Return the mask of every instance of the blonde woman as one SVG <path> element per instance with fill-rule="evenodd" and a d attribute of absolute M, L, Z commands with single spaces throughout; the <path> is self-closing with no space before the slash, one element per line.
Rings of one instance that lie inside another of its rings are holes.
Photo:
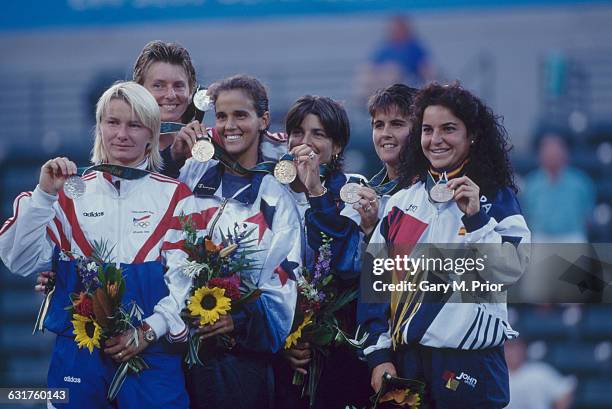
<path fill-rule="evenodd" d="M 62 191 L 67 178 L 77 172 L 77 166 L 66 157 L 51 159 L 42 166 L 38 185 L 33 191 L 20 194 L 15 201 L 13 217 L 6 221 L 0 232 L 0 256 L 10 271 L 25 276 L 48 269 L 54 264 L 56 273 L 55 291 L 44 325 L 57 336 L 48 376 L 48 387 L 69 389 L 69 403 L 55 405 L 59 408 L 110 408 L 188 408 L 188 401 L 181 365 L 181 356 L 171 352 L 169 342 L 185 339 L 187 330 L 179 315 L 189 291 L 190 279 L 182 275 L 179 268 L 186 256 L 177 244 L 182 237 L 178 215 L 194 214 L 195 203 L 190 189 L 182 183 L 156 173 L 161 161 L 159 150 L 160 111 L 156 101 L 145 88 L 133 82 L 121 82 L 110 87 L 101 97 L 97 105 L 95 138 L 92 161 L 97 166 L 81 178 L 85 186 L 85 194 L 73 200 Z M 134 323 L 137 327 L 139 343 L 129 344 L 130 336 L 125 333 L 110 339 L 91 352 L 76 345 L 70 312 L 65 309 L 70 303 L 69 294 L 82 292 L 83 284 L 75 270 L 78 258 L 91 256 L 96 242 L 107 243 L 110 253 L 109 261 L 120 264 L 126 283 L 123 303 L 135 302 L 143 312 L 143 320 Z M 119 363 L 126 361 L 139 354 L 150 367 L 137 375 L 128 375 L 114 403 L 106 400 L 109 385 Z"/>

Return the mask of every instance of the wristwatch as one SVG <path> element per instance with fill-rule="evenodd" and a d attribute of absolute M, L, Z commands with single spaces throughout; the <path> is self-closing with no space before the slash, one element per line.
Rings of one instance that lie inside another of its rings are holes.
<path fill-rule="evenodd" d="M 143 332 L 143 336 L 145 341 L 147 341 L 147 343 L 151 343 L 155 342 L 157 338 L 155 333 L 153 329 L 151 328 L 149 324 L 144 321 L 143 321 L 141 325 L 141 328 Z"/>

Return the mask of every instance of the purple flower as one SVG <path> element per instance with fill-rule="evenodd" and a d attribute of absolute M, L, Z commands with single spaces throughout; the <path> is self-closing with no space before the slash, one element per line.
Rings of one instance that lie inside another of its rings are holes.
<path fill-rule="evenodd" d="M 99 285 L 98 274 L 98 267 L 97 263 L 92 260 L 88 258 L 82 258 L 77 261 L 76 268 L 77 272 L 81 279 L 81 281 L 87 292 L 91 292 L 96 289 Z"/>

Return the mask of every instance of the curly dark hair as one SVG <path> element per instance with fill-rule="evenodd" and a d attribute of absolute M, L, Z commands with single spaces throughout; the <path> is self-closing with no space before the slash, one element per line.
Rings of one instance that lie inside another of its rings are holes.
<path fill-rule="evenodd" d="M 483 194 L 492 194 L 502 187 L 511 187 L 516 193 L 517 189 L 514 180 L 513 171 L 507 154 L 511 148 L 506 130 L 502 124 L 503 118 L 494 114 L 491 109 L 478 98 L 457 83 L 446 85 L 432 83 L 419 91 L 415 98 L 412 110 L 412 124 L 411 137 L 402 151 L 400 158 L 402 182 L 404 186 L 409 186 L 417 180 L 425 181 L 430 164 L 428 160 L 424 155 L 421 145 L 422 124 L 424 112 L 428 106 L 439 105 L 448 109 L 465 124 L 468 136 L 474 142 L 470 145 L 469 156 L 469 162 L 466 166 L 466 175 L 476 183 Z"/>
<path fill-rule="evenodd" d="M 305 95 L 297 99 L 289 109 L 285 121 L 285 128 L 287 135 L 291 135 L 292 131 L 300 127 L 303 121 L 308 114 L 316 115 L 319 119 L 325 130 L 327 136 L 334 143 L 341 148 L 338 157 L 333 159 L 330 165 L 334 170 L 342 170 L 343 153 L 350 140 L 350 126 L 348 116 L 343 106 L 338 102 L 330 98 L 319 96 Z"/>

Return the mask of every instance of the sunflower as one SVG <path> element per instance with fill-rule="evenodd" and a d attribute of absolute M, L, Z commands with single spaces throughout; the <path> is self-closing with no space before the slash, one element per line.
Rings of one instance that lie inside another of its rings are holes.
<path fill-rule="evenodd" d="M 212 324 L 218 320 L 221 315 L 225 315 L 231 308 L 231 299 L 225 296 L 225 289 L 216 287 L 210 288 L 205 286 L 198 289 L 191 298 L 188 307 L 192 315 L 199 316 L 200 318 L 200 325 Z"/>
<path fill-rule="evenodd" d="M 304 318 L 304 320 L 295 331 L 288 336 L 285 343 L 285 349 L 289 349 L 294 345 L 296 345 L 302 334 L 301 334 L 303 329 L 312 322 L 312 313 L 308 313 Z"/>
<path fill-rule="evenodd" d="M 74 327 L 73 333 L 76 335 L 75 340 L 77 343 L 79 348 L 87 347 L 92 354 L 94 347 L 100 348 L 101 327 L 94 321 L 90 317 L 86 317 L 78 314 L 73 315 L 74 320 L 71 321 Z"/>
<path fill-rule="evenodd" d="M 420 400 L 420 396 L 417 392 L 413 392 L 408 388 L 404 389 L 397 389 L 387 392 L 380 400 L 381 403 L 389 401 L 392 401 L 395 407 L 410 408 L 418 409 L 421 402 Z"/>

